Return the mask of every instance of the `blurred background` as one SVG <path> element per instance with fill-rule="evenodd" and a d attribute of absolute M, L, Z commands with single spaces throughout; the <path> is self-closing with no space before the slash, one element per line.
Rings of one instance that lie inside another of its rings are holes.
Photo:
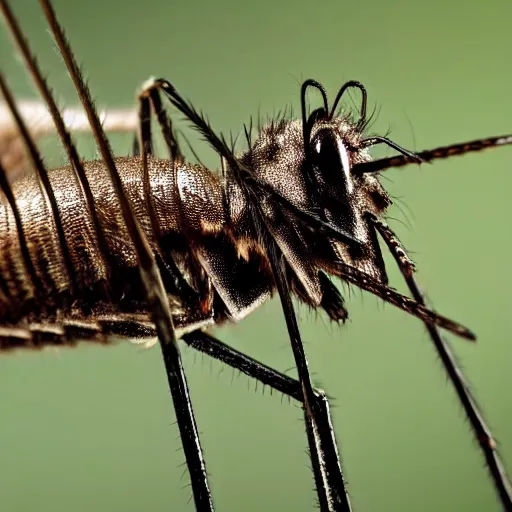
<path fill-rule="evenodd" d="M 275 1 L 79 1 L 53 0 L 100 108 L 134 108 L 137 88 L 151 75 L 167 77 L 209 117 L 216 131 L 237 133 L 250 116 L 269 116 L 290 104 L 298 111 L 300 82 L 309 77 L 324 83 L 332 100 L 342 82 L 357 78 L 368 88 L 369 104 L 380 112 L 371 130 L 384 135 L 391 128 L 391 138 L 411 151 L 512 132 L 512 69 L 510 63 L 512 4 L 507 1 L 471 2 Z M 103 349 L 82 344 L 79 349 L 11 354 L 0 357 L 0 505 L 4 511 L 192 511 L 191 491 L 159 349 L 146 350 L 127 344 Z M 338 328 L 322 316 L 300 309 L 301 327 L 314 380 L 332 397 L 334 422 L 354 511 L 500 511 L 477 444 L 421 322 L 354 289 L 347 298 L 351 321 Z M 509 200 L 512 183 L 512 148 L 508 147 L 422 166 L 386 171 L 384 184 L 396 200 L 389 221 L 417 262 L 419 281 L 438 311 L 471 327 L 479 338 L 475 345 L 447 335 L 497 439 L 508 469 L 512 473 L 512 340 L 510 317 L 512 279 Z M 183 355 L 217 511 L 312 511 L 316 501 L 300 407 L 184 346 Z M 217 330 L 215 335 L 235 347 L 293 376 L 293 360 L 279 303 L 274 300 L 240 324 Z M 15 10 L 63 107 L 74 107 L 79 103 L 35 0 L 16 0 Z M 19 100 L 37 97 L 3 25 L 0 34 L 1 65 Z M 40 143 L 49 164 L 58 166 L 65 158 L 54 137 Z M 117 155 L 130 154 L 131 135 L 112 136 Z M 216 168 L 219 160 L 203 143 L 193 144 L 204 162 Z M 405 291 L 392 259 L 386 256 L 391 285 Z M 89 136 L 80 138 L 80 149 L 88 159 L 97 155 Z M 360 104 L 356 93 L 348 107 Z"/>

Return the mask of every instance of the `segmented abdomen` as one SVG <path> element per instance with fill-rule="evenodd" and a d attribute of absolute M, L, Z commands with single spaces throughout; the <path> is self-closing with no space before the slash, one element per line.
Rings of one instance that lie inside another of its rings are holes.
<path fill-rule="evenodd" d="M 121 213 L 120 204 L 102 160 L 85 163 L 85 168 L 94 198 L 94 212 L 90 211 L 73 168 L 63 167 L 50 171 L 49 176 L 58 206 L 58 219 L 44 195 L 35 174 L 13 183 L 12 188 L 20 214 L 26 245 L 34 273 L 24 260 L 13 212 L 3 194 L 0 206 L 0 347 L 25 346 L 24 339 L 45 344 L 46 337 L 51 342 L 65 343 L 73 341 L 79 335 L 104 341 L 104 334 L 116 333 L 130 336 L 152 332 L 138 277 L 137 258 Z M 168 290 L 177 328 L 183 331 L 213 322 L 213 291 L 208 275 L 199 260 L 208 267 L 208 257 L 202 256 L 203 241 L 208 245 L 208 237 L 217 237 L 226 225 L 226 213 L 220 179 L 202 167 L 183 164 L 172 165 L 168 160 L 149 159 L 150 193 L 145 194 L 142 167 L 137 157 L 116 158 L 116 164 L 135 214 L 164 270 L 166 264 L 176 264 L 185 282 L 198 296 L 197 304 L 189 304 L 174 290 Z M 60 218 L 71 263 L 66 265 L 63 244 L 58 235 L 56 225 Z M 13 338 L 14 326 L 26 333 Z M 225 239 L 221 244 L 233 245 L 233 241 Z M 171 247 L 166 253 L 163 246 Z"/>

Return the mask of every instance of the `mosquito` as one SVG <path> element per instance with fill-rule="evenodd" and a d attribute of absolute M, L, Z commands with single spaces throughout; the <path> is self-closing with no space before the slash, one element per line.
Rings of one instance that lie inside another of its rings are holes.
<path fill-rule="evenodd" d="M 325 313 L 335 322 L 344 322 L 348 314 L 342 297 L 331 276 L 369 292 L 423 321 L 467 416 L 504 509 L 512 511 L 512 489 L 492 435 L 476 405 L 463 376 L 440 333 L 440 328 L 468 340 L 475 340 L 472 330 L 428 308 L 414 277 L 415 265 L 384 218 L 391 201 L 379 180 L 379 173 L 389 168 L 425 162 L 512 143 L 512 134 L 412 153 L 385 136 L 368 136 L 367 91 L 359 81 L 349 81 L 341 87 L 331 105 L 322 84 L 310 79 L 302 83 L 300 119 L 279 119 L 260 129 L 253 142 L 251 125 L 244 130 L 248 149 L 240 155 L 166 79 L 149 79 L 138 95 L 138 140 L 135 157 L 114 157 L 89 92 L 50 0 L 40 0 L 41 7 L 79 96 L 102 160 L 83 162 L 24 35 L 6 0 L 0 0 L 2 13 L 29 72 L 50 113 L 70 163 L 48 172 L 4 77 L 0 74 L 0 89 L 23 140 L 34 173 L 10 184 L 2 167 L 0 174 L 0 350 L 74 345 L 78 340 L 108 344 L 112 336 L 141 339 L 160 344 L 197 511 L 214 511 L 208 475 L 178 344 L 178 339 L 301 403 L 319 507 L 322 511 L 351 511 L 326 393 L 313 387 L 291 297 Z M 223 344 L 209 333 L 210 326 L 241 320 L 278 292 L 298 373 L 297 381 Z M 184 115 L 222 159 L 219 173 L 185 160 L 162 98 Z M 394 257 L 413 298 L 406 297 L 389 286 L 378 237 Z M 357 118 L 339 114 L 338 107 L 345 92 L 357 89 L 363 98 Z M 152 112 L 161 130 L 170 156 L 164 160 L 155 156 L 153 147 Z M 368 150 L 383 143 L 399 155 L 373 161 Z M 308 113 L 307 93 L 311 88 L 321 94 L 322 106 Z"/>

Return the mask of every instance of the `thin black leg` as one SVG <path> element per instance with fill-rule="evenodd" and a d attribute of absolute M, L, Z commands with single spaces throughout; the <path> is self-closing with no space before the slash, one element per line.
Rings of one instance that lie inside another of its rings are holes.
<path fill-rule="evenodd" d="M 171 160 L 183 160 L 183 156 L 176 137 L 173 130 L 173 126 L 171 121 L 167 115 L 165 109 L 163 108 L 158 90 L 154 88 L 150 88 L 148 92 L 151 103 L 161 129 L 170 154 Z"/>
<path fill-rule="evenodd" d="M 67 279 L 70 291 L 75 287 L 75 275 L 69 252 L 69 248 L 64 233 L 61 216 L 57 206 L 57 201 L 48 177 L 46 168 L 25 123 L 18 110 L 13 97 L 2 75 L 0 82 L 0 90 L 13 117 L 16 125 L 20 131 L 22 139 L 26 145 L 30 159 L 36 171 L 41 193 L 50 206 L 49 209 L 52 213 L 54 225 L 56 229 L 61 259 L 63 263 L 62 269 Z M 47 296 L 46 303 L 51 299 Z"/>
<path fill-rule="evenodd" d="M 508 477 L 503 463 L 497 450 L 497 446 L 491 431 L 487 425 L 475 399 L 472 395 L 469 386 L 448 345 L 442 338 L 437 328 L 431 324 L 424 322 L 427 330 L 449 378 L 453 385 L 473 431 L 474 436 L 482 451 L 495 487 L 505 511 L 512 511 L 512 486 Z M 370 214 L 368 217 L 382 237 L 394 257 L 415 300 L 421 304 L 425 303 L 424 298 L 414 278 L 411 266 L 411 262 L 397 236 L 382 219 Z"/>
<path fill-rule="evenodd" d="M 139 122 L 139 129 L 138 138 L 136 139 L 137 145 L 137 156 L 141 155 L 141 144 L 145 149 L 146 155 L 154 155 L 151 126 L 150 104 L 149 99 L 146 95 L 140 93 L 138 98 L 139 104 L 138 116 Z"/>
<path fill-rule="evenodd" d="M 271 388 L 303 404 L 304 400 L 301 384 L 298 380 L 292 378 L 264 364 L 225 344 L 204 331 L 198 330 L 181 337 L 188 346 L 220 361 Z M 336 469 L 339 464 L 338 450 L 330 412 L 329 402 L 324 392 L 317 389 L 312 389 L 311 399 L 317 426 L 326 458 L 331 457 L 335 460 L 328 460 L 326 466 Z M 336 510 L 344 510 L 340 508 L 332 508 Z"/>
<path fill-rule="evenodd" d="M 283 307 L 301 385 L 309 447 L 321 510 L 331 512 L 343 512 L 351 510 L 343 478 L 337 449 L 327 453 L 330 449 L 327 433 L 321 428 L 321 424 L 316 417 L 319 413 L 314 400 L 311 382 L 289 291 L 283 268 L 282 255 L 269 230 L 265 223 L 265 217 L 260 209 L 259 197 L 253 183 L 249 183 L 246 175 L 224 139 L 217 137 L 206 120 L 188 103 L 181 97 L 173 86 L 167 80 L 159 79 L 153 81 L 150 87 L 162 90 L 173 105 L 187 117 L 226 162 L 235 181 L 239 184 L 247 202 L 250 206 L 253 226 L 259 238 L 266 241 L 265 249 L 270 262 Z M 332 439 L 332 429 L 329 435 Z"/>
<path fill-rule="evenodd" d="M 144 192 L 155 240 L 161 240 L 160 228 L 154 208 L 154 203 L 149 174 L 148 157 L 153 155 L 153 142 L 152 137 L 150 104 L 152 105 L 156 114 L 169 150 L 169 169 L 172 174 L 177 158 L 181 158 L 181 151 L 172 131 L 172 126 L 163 109 L 157 91 L 153 89 L 144 89 L 138 94 L 139 108 L 138 114 L 139 120 L 139 126 L 137 144 L 142 165 L 143 171 Z M 170 251 L 163 251 L 159 247 L 152 247 L 156 254 L 157 261 L 165 284 L 187 303 L 192 307 L 196 307 L 199 302 L 198 293 L 191 287 L 183 276 L 172 256 L 168 254 L 164 258 L 164 254 Z"/>
<path fill-rule="evenodd" d="M 303 405 L 310 452 L 321 510 L 332 511 L 350 511 L 351 507 L 343 476 L 336 446 L 327 447 L 325 443 L 325 434 L 319 421 L 317 408 L 307 362 L 294 310 L 290 292 L 284 269 L 284 257 L 279 252 L 275 243 L 273 248 L 269 240 L 269 249 L 268 253 L 274 277 L 281 301 L 293 352 L 303 396 Z"/>
<path fill-rule="evenodd" d="M 303 402 L 302 392 L 298 381 L 260 362 L 222 342 L 206 332 L 201 330 L 197 330 L 190 333 L 183 335 L 181 339 L 192 348 L 218 360 L 231 367 L 285 395 L 299 402 Z"/>
<path fill-rule="evenodd" d="M 329 272 L 339 277 L 348 283 L 367 291 L 407 313 L 414 316 L 431 325 L 435 325 L 451 332 L 456 335 L 471 341 L 477 340 L 475 334 L 468 328 L 428 308 L 422 303 L 401 294 L 394 289 L 381 283 L 371 276 L 340 260 L 333 265 L 329 267 Z"/>
<path fill-rule="evenodd" d="M 313 392 L 308 373 L 306 379 L 310 388 L 309 397 L 309 416 L 306 412 L 306 423 L 311 446 L 317 447 L 321 443 L 321 450 L 311 450 L 313 466 L 316 468 L 315 475 L 327 475 L 333 482 L 329 483 L 317 477 L 317 486 L 323 487 L 324 491 L 319 498 L 322 510 L 349 510 L 348 499 L 344 486 L 335 438 L 330 417 L 329 406 L 325 395 Z M 200 350 L 207 351 L 206 347 L 214 347 L 213 354 L 222 355 L 224 361 L 236 362 L 240 370 L 253 377 L 258 374 L 260 382 L 271 373 L 274 382 L 266 382 L 275 389 L 282 380 L 275 381 L 278 375 L 271 369 L 260 364 L 224 345 L 205 334 L 199 331 L 194 333 L 195 347 Z M 176 158 L 181 158 L 181 152 L 172 131 L 172 124 L 166 115 L 161 102 L 158 90 L 150 86 L 140 92 L 140 115 L 142 142 L 142 148 L 146 146 L 144 137 L 150 138 L 147 99 L 149 97 L 159 121 L 170 154 L 171 162 Z M 337 502 L 341 502 L 336 493 L 332 497 L 329 488 L 334 485 L 343 489 L 344 502 L 343 508 L 339 507 Z M 299 383 L 291 378 L 288 383 L 292 382 L 296 400 L 305 403 Z M 193 342 L 192 337 L 188 336 L 184 338 L 189 344 Z M 300 362 L 304 366 L 305 358 L 303 351 L 298 352 L 303 354 Z M 290 396 L 290 390 L 281 390 Z M 202 344 L 197 342 L 198 338 L 202 340 Z M 249 367 L 253 373 L 246 372 Z M 319 456 L 323 452 L 324 456 Z"/>
<path fill-rule="evenodd" d="M 299 360 L 303 369 L 306 364 L 306 374 L 300 373 L 306 380 L 309 389 L 308 394 L 309 398 L 305 401 L 299 382 L 282 376 L 289 381 L 278 378 L 279 374 L 269 368 L 226 346 L 199 330 L 193 335 L 186 335 L 183 339 L 196 348 L 205 352 L 211 349 L 213 353 L 208 353 L 228 363 L 263 382 L 270 376 L 270 380 L 265 382 L 277 389 L 280 384 L 288 383 L 288 389 L 280 389 L 290 397 L 292 392 L 289 388 L 290 382 L 293 386 L 294 398 L 303 403 L 309 403 L 305 408 L 307 430 L 310 441 L 310 449 L 317 487 L 323 489 L 319 494 L 319 498 L 321 509 L 327 511 L 341 511 L 350 510 L 348 499 L 344 484 L 328 403 L 325 395 L 313 391 L 307 369 L 307 362 L 301 345 L 299 351 Z M 157 89 L 150 86 L 140 93 L 141 133 L 149 137 L 149 128 L 144 127 L 147 110 L 144 100 L 149 97 L 159 121 L 172 161 L 182 156 L 172 130 L 172 126 L 163 109 Z M 301 344 L 297 327 L 297 341 Z M 140 146 L 145 147 L 143 138 Z M 201 342 L 197 343 L 198 338 Z"/>
<path fill-rule="evenodd" d="M 109 172 L 122 208 L 123 217 L 135 248 L 147 300 L 158 335 L 176 413 L 177 422 L 179 427 L 185 455 L 191 478 L 192 489 L 197 511 L 213 511 L 213 504 L 209 487 L 205 464 L 186 380 L 178 347 L 167 297 L 156 261 L 144 234 L 138 224 L 124 190 L 122 182 L 116 168 L 112 152 L 91 99 L 89 91 L 84 82 L 68 42 L 58 21 L 49 0 L 40 0 L 43 11 L 62 55 L 88 118 L 94 136 L 104 162 Z"/>
<path fill-rule="evenodd" d="M 109 253 L 106 241 L 94 203 L 94 199 L 81 159 L 57 105 L 53 94 L 45 79 L 31 50 L 28 42 L 7 2 L 1 1 L 0 7 L 17 46 L 25 62 L 28 71 L 44 102 L 48 109 L 57 130 L 58 135 L 66 151 L 70 163 L 73 167 L 81 187 L 88 210 L 94 226 L 94 233 L 89 235 L 92 239 L 97 239 L 99 248 L 96 256 L 102 259 L 106 269 L 109 265 Z M 29 151 L 34 167 L 39 175 L 46 175 L 41 158 L 37 155 L 37 149 L 35 144 L 26 128 L 21 123 L 20 130 Z M 74 276 L 73 266 L 71 260 L 63 226 L 61 224 L 58 210 L 51 203 L 55 218 L 60 226 L 59 237 L 66 241 L 63 247 L 64 255 L 68 254 L 66 261 L 71 276 Z M 54 197 L 48 178 L 46 178 L 49 197 Z M 21 116 L 17 113 L 14 117 L 22 122 Z M 11 99 L 14 114 L 17 109 Z M 104 290 L 105 297 L 109 293 Z"/>
<path fill-rule="evenodd" d="M 24 229 L 20 213 L 4 168 L 0 165 L 0 189 L 5 196 L 14 216 L 17 234 L 24 265 L 30 278 L 30 293 L 35 297 L 38 292 L 42 289 L 28 250 Z M 6 85 L 3 78 L 3 74 L 0 72 L 0 89 L 4 89 Z"/>

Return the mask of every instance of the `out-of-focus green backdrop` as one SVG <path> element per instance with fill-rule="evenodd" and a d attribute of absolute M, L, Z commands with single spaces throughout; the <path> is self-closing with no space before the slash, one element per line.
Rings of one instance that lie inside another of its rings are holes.
<path fill-rule="evenodd" d="M 167 77 L 209 117 L 216 130 L 238 132 L 250 115 L 271 114 L 290 103 L 298 110 L 300 81 L 312 77 L 324 83 L 332 98 L 343 81 L 356 78 L 366 84 L 371 104 L 381 109 L 373 130 L 384 134 L 390 127 L 393 140 L 417 150 L 447 143 L 512 132 L 512 68 L 510 64 L 512 4 L 506 0 L 485 2 L 275 1 L 77 1 L 55 0 L 55 5 L 100 107 L 134 106 L 136 88 L 151 75 Z M 0 508 L 5 511 L 192 511 L 193 503 L 159 349 L 147 351 L 129 345 L 101 348 L 82 346 L 78 349 L 6 355 L 0 358 Z M 348 299 L 351 321 L 339 328 L 301 309 L 301 325 L 314 378 L 332 397 L 334 422 L 355 511 L 500 511 L 478 447 L 421 322 L 356 290 Z M 413 168 L 387 171 L 385 185 L 397 200 L 390 221 L 417 262 L 420 282 L 439 311 L 470 326 L 480 336 L 476 346 L 448 336 L 498 440 L 507 466 L 512 472 L 512 372 L 510 194 L 512 183 L 512 147 Z M 184 349 L 183 355 L 218 511 L 311 511 L 316 503 L 300 408 L 217 363 Z M 294 366 L 278 302 L 266 305 L 241 324 L 216 331 L 223 340 L 283 371 Z M 17 0 L 15 9 L 63 106 L 78 103 L 35 0 Z M 2 25 L 0 39 L 1 63 L 18 98 L 33 97 L 33 89 Z M 129 154 L 131 137 L 113 137 L 117 154 Z M 391 283 L 404 290 L 391 259 L 387 258 Z M 204 145 L 196 145 L 200 155 L 215 166 L 218 160 Z M 55 143 L 46 140 L 42 149 L 50 154 Z"/>

